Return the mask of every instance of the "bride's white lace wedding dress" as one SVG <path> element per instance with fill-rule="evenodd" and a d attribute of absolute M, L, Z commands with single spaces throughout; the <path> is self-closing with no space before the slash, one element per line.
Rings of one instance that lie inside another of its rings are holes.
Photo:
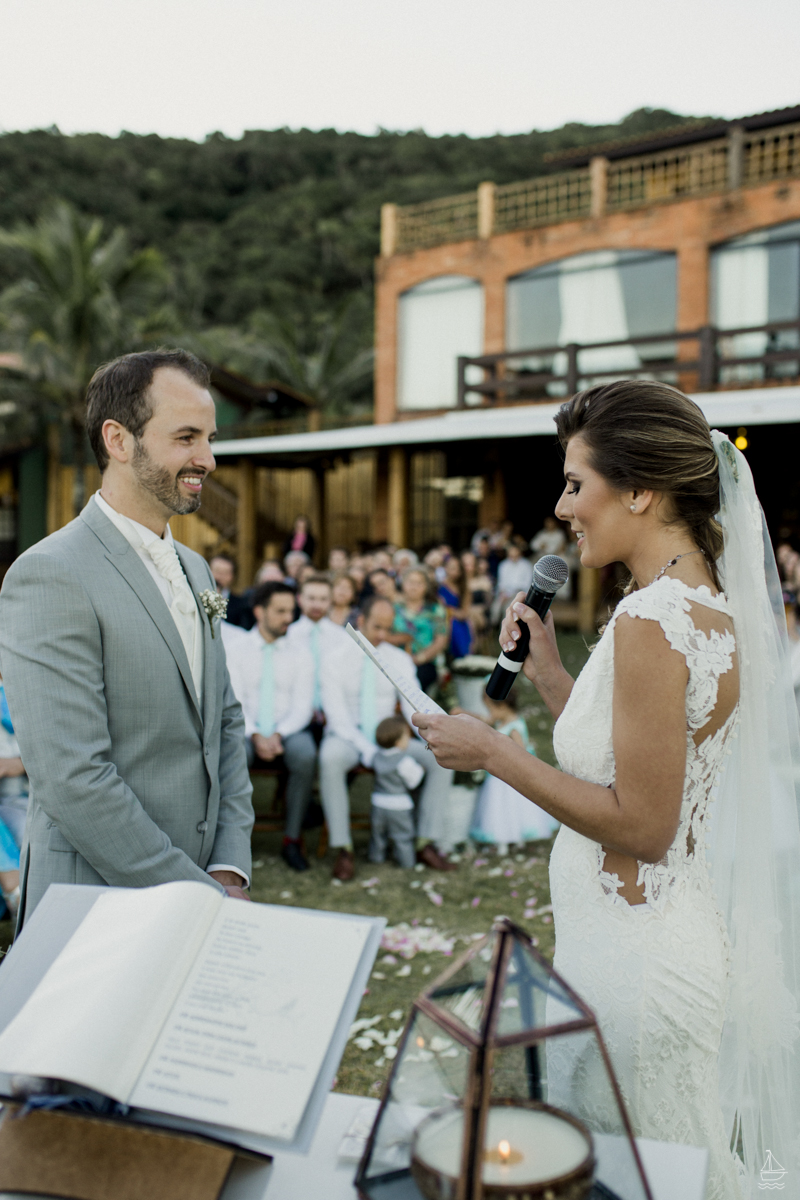
<path fill-rule="evenodd" d="M 556 840 L 549 867 L 556 938 L 555 967 L 594 1010 L 615 1067 L 636 1135 L 706 1147 L 711 1151 L 707 1200 L 740 1200 L 739 1173 L 727 1143 L 718 1093 L 717 1062 L 728 991 L 730 949 L 726 928 L 713 894 L 705 854 L 709 801 L 738 719 L 738 704 L 717 730 L 696 744 L 695 737 L 714 714 L 720 678 L 734 666 L 735 638 L 709 610 L 729 615 L 725 598 L 664 575 L 657 583 L 628 595 L 620 603 L 574 687 L 554 730 L 554 748 L 563 771 L 610 788 L 615 781 L 612 729 L 615 624 L 622 614 L 658 622 L 673 649 L 684 654 L 689 671 L 686 699 L 687 752 L 685 780 L 678 833 L 664 860 L 655 864 L 640 863 L 639 878 L 647 903 L 630 905 L 619 892 L 619 878 L 605 871 L 602 847 L 563 825 Z M 589 1043 L 567 1038 L 548 1041 L 548 1093 L 552 1103 L 565 1102 L 598 1130 L 616 1132 L 602 1066 Z M 723 628 L 697 629 L 701 611 Z"/>

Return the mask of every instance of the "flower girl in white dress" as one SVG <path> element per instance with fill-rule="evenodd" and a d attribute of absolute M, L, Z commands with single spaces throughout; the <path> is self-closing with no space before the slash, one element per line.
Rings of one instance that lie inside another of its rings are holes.
<path fill-rule="evenodd" d="M 545 624 L 517 598 L 507 613 L 500 635 L 502 649 L 512 649 L 521 619 L 530 627 L 530 652 L 523 668 L 557 719 L 553 740 L 561 773 L 468 716 L 413 718 L 442 766 L 464 770 L 487 769 L 562 822 L 549 865 L 556 936 L 555 966 L 596 1011 L 637 1135 L 709 1149 L 708 1200 L 749 1200 L 759 1194 L 759 1172 L 770 1150 L 800 1187 L 800 1069 L 797 1034 L 800 833 L 797 798 L 800 762 L 797 716 L 782 638 L 785 633 L 777 571 L 746 461 L 688 397 L 663 384 L 639 381 L 593 387 L 564 404 L 555 420 L 565 455 L 566 487 L 555 511 L 577 534 L 582 566 L 598 568 L 621 560 L 631 572 L 631 584 L 576 682 L 561 665 L 551 618 Z M 616 1132 L 604 1102 L 601 1065 L 588 1045 L 574 1047 L 574 1039 L 548 1042 L 548 1098 L 582 1114 L 594 1130 Z"/>
<path fill-rule="evenodd" d="M 505 855 L 511 845 L 520 846 L 532 841 L 551 838 L 558 828 L 558 823 L 547 812 L 535 805 L 502 780 L 492 775 L 487 775 L 480 787 L 469 835 L 472 840 L 484 845 L 494 845 L 499 855 Z M 525 719 L 516 712 L 515 695 L 512 691 L 504 701 L 495 701 L 484 693 L 483 702 L 489 714 L 488 723 L 501 734 L 510 737 L 530 754 L 535 755 L 536 751 L 530 739 Z"/>

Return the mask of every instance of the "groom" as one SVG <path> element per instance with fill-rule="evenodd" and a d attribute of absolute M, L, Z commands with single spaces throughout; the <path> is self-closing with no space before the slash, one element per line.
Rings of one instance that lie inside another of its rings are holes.
<path fill-rule="evenodd" d="M 218 618 L 212 624 L 199 597 L 206 589 L 216 595 L 209 568 L 200 556 L 173 541 L 167 520 L 175 513 L 191 513 L 199 508 L 204 477 L 214 468 L 215 409 L 205 365 L 183 350 L 163 350 L 126 355 L 98 369 L 87 389 L 87 431 L 102 474 L 102 486 L 75 521 L 26 551 L 7 572 L 0 595 L 0 660 L 8 701 L 32 790 L 23 855 L 20 924 L 28 918 L 51 882 L 141 887 L 177 880 L 197 880 L 242 899 L 249 884 L 252 807 L 241 709 L 230 687 Z"/>

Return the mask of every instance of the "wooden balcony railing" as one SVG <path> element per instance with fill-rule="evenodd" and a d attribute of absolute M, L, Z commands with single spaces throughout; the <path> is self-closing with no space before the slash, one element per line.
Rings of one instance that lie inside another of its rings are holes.
<path fill-rule="evenodd" d="M 696 330 L 635 337 L 619 341 L 516 349 L 497 354 L 457 358 L 457 408 L 468 407 L 467 396 L 478 396 L 483 405 L 505 404 L 526 400 L 548 400 L 571 395 L 583 387 L 610 380 L 645 378 L 662 380 L 687 390 L 700 392 L 758 383 L 790 383 L 800 378 L 800 320 L 723 330 L 708 325 Z M 737 353 L 737 338 L 754 334 L 763 334 L 766 349 L 760 354 Z M 600 350 L 611 352 L 603 368 L 585 360 Z M 633 349 L 642 365 L 635 367 L 623 365 Z M 620 365 L 613 366 L 613 350 L 619 350 Z M 483 371 L 483 380 L 474 381 L 476 367 Z"/>
<path fill-rule="evenodd" d="M 480 184 L 477 191 L 408 206 L 384 205 L 382 211 L 381 252 L 383 256 L 546 225 L 618 211 L 649 204 L 761 184 L 800 175 L 800 123 L 747 132 L 741 125 L 732 125 L 727 136 L 646 155 L 609 161 L 599 156 L 587 167 L 498 186 L 490 182 Z"/>

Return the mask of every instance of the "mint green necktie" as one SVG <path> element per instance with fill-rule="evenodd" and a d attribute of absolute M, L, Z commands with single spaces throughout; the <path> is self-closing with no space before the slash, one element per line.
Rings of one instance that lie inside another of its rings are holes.
<path fill-rule="evenodd" d="M 314 690 L 313 707 L 315 711 L 321 711 L 322 705 L 320 683 L 320 632 L 318 623 L 314 623 L 312 626 L 310 642 L 311 646 L 311 651 L 314 662 Z"/>
<path fill-rule="evenodd" d="M 274 644 L 264 642 L 262 648 L 262 665 L 259 700 L 258 725 L 258 732 L 266 737 L 270 737 L 275 731 L 274 708 Z"/>
<path fill-rule="evenodd" d="M 375 743 L 375 733 L 378 723 L 376 713 L 376 693 L 377 669 L 371 661 L 365 655 L 362 670 L 360 705 L 360 728 L 365 737 L 371 742 Z"/>

